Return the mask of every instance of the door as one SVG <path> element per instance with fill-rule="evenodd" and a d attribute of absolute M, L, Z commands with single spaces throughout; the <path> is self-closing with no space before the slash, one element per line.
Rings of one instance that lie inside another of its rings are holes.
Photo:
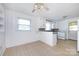
<path fill-rule="evenodd" d="M 70 21 L 68 24 L 68 39 L 75 40 L 77 40 L 77 21 Z"/>

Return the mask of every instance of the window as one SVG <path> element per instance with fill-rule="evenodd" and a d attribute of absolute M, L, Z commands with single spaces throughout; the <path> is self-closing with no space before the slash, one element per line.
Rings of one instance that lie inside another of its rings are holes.
<path fill-rule="evenodd" d="M 45 30 L 51 30 L 51 25 L 49 21 L 48 23 L 47 21 Z"/>
<path fill-rule="evenodd" d="M 52 22 L 51 28 L 53 29 L 54 28 L 54 24 Z"/>
<path fill-rule="evenodd" d="M 71 21 L 73 22 L 69 22 L 69 30 L 73 31 L 77 31 L 77 21 Z"/>
<path fill-rule="evenodd" d="M 24 19 L 18 19 L 18 30 L 22 30 L 25 31 L 30 30 L 30 20 Z"/>

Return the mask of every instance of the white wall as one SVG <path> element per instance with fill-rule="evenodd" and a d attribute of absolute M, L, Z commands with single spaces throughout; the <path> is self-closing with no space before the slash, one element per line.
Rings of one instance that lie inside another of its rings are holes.
<path fill-rule="evenodd" d="M 1 3 L 0 5 L 0 25 L 3 25 L 1 26 L 0 27 L 0 54 L 1 56 L 4 52 L 6 48 L 5 47 L 5 19 L 6 21 L 5 16 L 5 9 L 3 5 Z"/>
<path fill-rule="evenodd" d="M 6 15 L 7 13 L 6 17 L 7 21 L 6 19 L 6 47 L 11 47 L 19 45 L 24 44 L 35 41 L 39 40 L 38 37 L 37 32 L 38 34 L 38 29 L 40 24 L 39 20 L 40 22 L 40 18 L 36 17 L 27 16 L 26 14 L 20 13 L 15 11 L 7 10 L 6 11 Z M 18 17 L 22 17 L 27 19 L 27 18 L 31 20 L 31 31 L 18 31 L 17 28 L 17 23 Z"/>

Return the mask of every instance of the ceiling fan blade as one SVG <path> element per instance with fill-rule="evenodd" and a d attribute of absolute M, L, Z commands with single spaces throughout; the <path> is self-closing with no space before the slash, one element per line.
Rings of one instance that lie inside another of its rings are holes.
<path fill-rule="evenodd" d="M 33 9 L 32 12 L 35 12 L 35 9 Z"/>
<path fill-rule="evenodd" d="M 47 10 L 49 10 L 49 8 L 47 7 L 44 8 Z"/>

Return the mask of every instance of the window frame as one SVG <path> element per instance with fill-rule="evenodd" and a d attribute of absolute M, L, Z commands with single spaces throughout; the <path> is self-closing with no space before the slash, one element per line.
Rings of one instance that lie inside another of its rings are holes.
<path fill-rule="evenodd" d="M 27 31 L 31 31 L 31 20 L 28 18 L 18 17 L 17 20 L 17 30 L 20 31 L 24 31 L 22 32 Z M 24 24 L 19 24 L 18 21 L 19 19 L 28 20 L 30 21 L 30 25 L 25 25 L 28 26 L 30 27 L 30 30 L 19 30 L 19 25 L 23 25 Z"/>

